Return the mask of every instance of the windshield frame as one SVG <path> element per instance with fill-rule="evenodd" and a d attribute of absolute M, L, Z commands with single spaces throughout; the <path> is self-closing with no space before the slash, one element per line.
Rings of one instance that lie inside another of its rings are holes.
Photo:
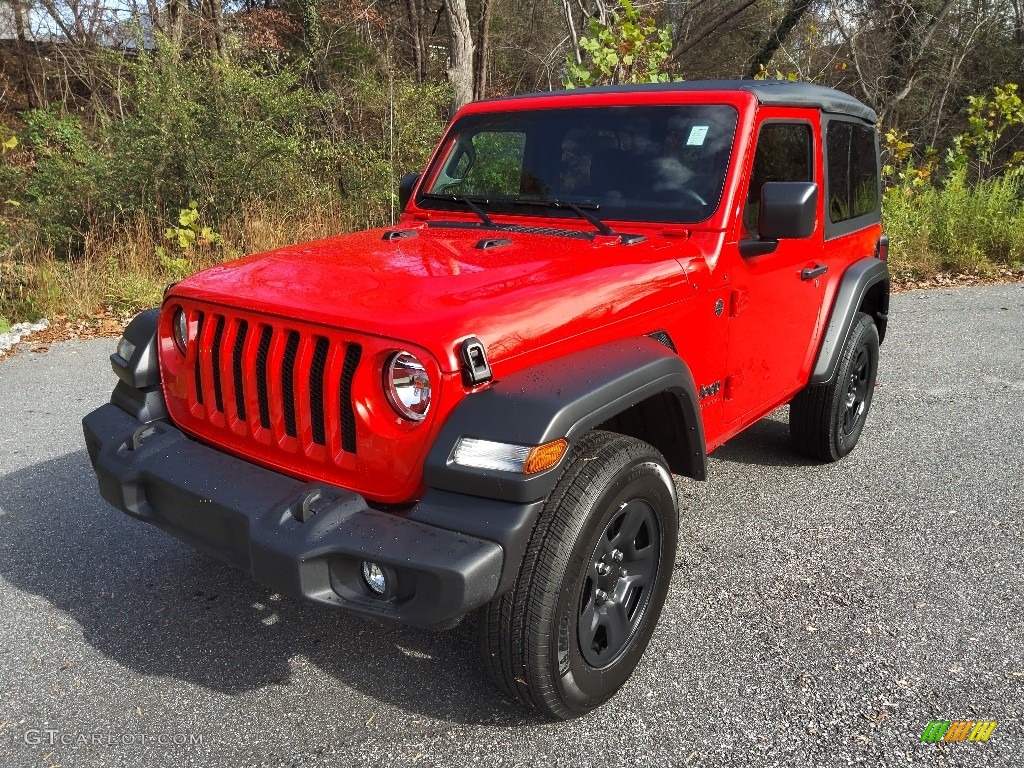
<path fill-rule="evenodd" d="M 608 111 L 617 118 L 650 116 L 653 111 L 677 112 L 676 119 L 701 120 L 699 115 L 685 115 L 686 110 L 719 109 L 716 119 L 728 129 L 722 136 L 728 140 L 717 151 L 714 161 L 715 199 L 707 199 L 705 208 L 697 213 L 680 205 L 669 208 L 633 200 L 630 205 L 617 206 L 593 196 L 563 195 L 560 189 L 541 195 L 516 194 L 496 196 L 462 193 L 485 199 L 488 214 L 524 218 L 557 218 L 575 221 L 583 221 L 569 209 L 547 205 L 552 200 L 584 206 L 603 221 L 626 222 L 639 224 L 692 226 L 706 224 L 720 214 L 730 195 L 732 168 L 743 133 L 745 109 L 731 100 L 705 99 L 700 100 L 680 100 L 632 103 L 593 103 L 545 105 L 534 103 L 522 109 L 493 109 L 498 104 L 472 105 L 453 120 L 418 184 L 414 201 L 415 206 L 425 212 L 467 214 L 466 207 L 454 201 L 439 199 L 435 183 L 452 161 L 458 140 L 468 133 L 478 135 L 490 124 L 497 128 L 506 127 L 511 131 L 529 120 L 531 116 L 543 114 L 542 120 L 550 120 L 552 125 L 580 123 L 580 112 L 584 110 Z M 562 131 L 559 147 L 563 152 L 570 127 Z M 600 131 L 602 123 L 599 119 L 585 125 Z"/>

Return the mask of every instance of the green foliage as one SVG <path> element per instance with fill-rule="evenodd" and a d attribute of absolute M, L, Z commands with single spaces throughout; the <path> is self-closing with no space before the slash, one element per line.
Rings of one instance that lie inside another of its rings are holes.
<path fill-rule="evenodd" d="M 197 201 L 191 200 L 187 207 L 179 210 L 177 224 L 166 228 L 162 238 L 178 249 L 178 254 L 172 255 L 162 244 L 154 247 L 161 266 L 172 280 L 180 280 L 195 271 L 189 256 L 197 250 L 208 250 L 221 243 L 221 236 L 209 226 L 200 223 L 200 214 Z"/>
<path fill-rule="evenodd" d="M 11 327 L 9 322 L 5 316 L 0 315 L 0 334 L 7 333 Z"/>
<path fill-rule="evenodd" d="M 339 145 L 338 184 L 344 202 L 359 223 L 375 226 L 390 222 L 392 208 L 398 210 L 397 185 L 403 173 L 423 170 L 445 126 L 444 117 L 451 102 L 451 87 L 445 82 L 417 82 L 405 76 L 388 77 L 374 73 L 366 73 L 352 81 L 352 95 L 345 103 L 344 118 L 349 127 L 348 134 Z"/>
<path fill-rule="evenodd" d="M 578 65 L 571 54 L 566 61 L 567 74 L 563 81 L 565 88 L 571 88 L 613 84 L 666 82 L 681 79 L 666 72 L 668 58 L 672 49 L 672 41 L 669 27 L 659 27 L 652 17 L 644 18 L 629 0 L 620 0 L 618 7 L 608 12 L 609 22 L 603 25 L 596 17 L 590 20 L 590 36 L 580 38 L 579 46 L 584 55 L 584 61 Z"/>
<path fill-rule="evenodd" d="M 65 255 L 79 252 L 90 228 L 137 211 L 158 219 L 166 206 L 185 199 L 207 200 L 214 220 L 239 214 L 254 200 L 286 201 L 291 211 L 326 202 L 336 195 L 338 167 L 342 157 L 333 120 L 334 97 L 305 88 L 294 71 L 269 71 L 254 64 L 233 65 L 214 60 L 180 57 L 162 43 L 150 54 L 128 60 L 118 99 L 128 109 L 98 116 L 89 124 L 77 115 L 61 114 L 55 109 L 26 111 L 23 147 L 32 160 L 0 180 L 7 182 L 41 246 Z"/>
<path fill-rule="evenodd" d="M 1009 144 L 1004 138 L 1008 131 L 1019 133 L 1024 124 L 1024 102 L 1018 94 L 1018 84 L 1008 83 L 1004 86 L 994 86 L 992 96 L 981 95 L 968 97 L 968 130 L 954 138 L 945 158 L 947 165 L 956 170 L 973 168 L 978 178 L 988 178 L 1010 169 L 1024 164 L 1024 150 L 1014 152 L 999 163 L 999 155 Z"/>
<path fill-rule="evenodd" d="M 85 233 L 91 215 L 103 208 L 103 192 L 107 185 L 105 180 L 110 177 L 109 156 L 88 137 L 80 118 L 73 115 L 61 115 L 56 109 L 25 112 L 26 129 L 23 136 L 23 147 L 32 157 L 32 164 L 19 167 L 11 186 L 14 198 L 20 202 L 20 215 L 33 224 L 35 235 L 45 247 L 66 250 Z"/>
<path fill-rule="evenodd" d="M 1017 94 L 1017 85 L 995 88 L 992 96 L 972 96 L 969 100 L 969 131 L 954 137 L 944 156 L 933 146 L 917 153 L 906 132 L 891 128 L 883 134 L 886 161 L 882 169 L 885 186 L 883 209 L 885 226 L 891 238 L 891 263 L 895 272 L 919 278 L 937 270 L 953 272 L 989 272 L 998 266 L 1018 266 L 1024 259 L 1024 153 L 1016 152 L 998 162 L 1007 132 L 1024 125 L 1024 106 Z"/>
<path fill-rule="evenodd" d="M 200 199 L 208 201 L 214 218 L 238 213 L 253 199 L 283 199 L 300 208 L 328 198 L 334 189 L 330 175 L 338 160 L 332 116 L 334 97 L 303 87 L 295 70 L 266 68 L 253 64 L 226 64 L 215 59 L 182 58 L 161 41 L 153 55 L 132 61 L 120 101 L 133 106 L 131 114 L 106 120 L 103 130 L 112 143 L 111 164 L 116 168 L 118 181 L 111 190 L 118 208 L 142 208 L 156 214 L 170 201 Z"/>
<path fill-rule="evenodd" d="M 972 184 L 966 183 L 965 170 L 954 171 L 941 186 L 930 183 L 896 185 L 888 189 L 883 206 L 884 224 L 891 240 L 890 265 L 897 276 L 923 277 L 937 270 L 952 272 L 989 272 L 996 266 L 1015 266 L 1024 261 L 1024 172 L 1018 170 Z"/>
<path fill-rule="evenodd" d="M 794 82 L 799 79 L 799 73 L 791 71 L 784 73 L 780 70 L 776 69 L 773 73 L 768 70 L 765 65 L 761 64 L 758 71 L 753 78 L 755 80 L 784 80 Z"/>
<path fill-rule="evenodd" d="M 208 247 L 220 242 L 221 238 L 210 226 L 200 224 L 200 214 L 197 201 L 193 200 L 189 202 L 188 207 L 180 209 L 177 221 L 177 225 L 167 228 L 164 233 L 164 240 L 175 242 L 182 251 L 186 251 L 195 246 L 202 247 Z"/>

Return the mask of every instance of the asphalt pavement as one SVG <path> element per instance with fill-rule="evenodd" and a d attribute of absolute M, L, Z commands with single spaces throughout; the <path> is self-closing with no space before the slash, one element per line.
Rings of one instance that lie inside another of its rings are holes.
<path fill-rule="evenodd" d="M 114 379 L 106 360 L 114 341 L 67 342 L 0 361 L 0 766 L 346 766 L 350 765 L 493 766 L 1017 766 L 1024 764 L 1024 479 L 1024 284 L 907 293 L 894 298 L 874 404 L 859 448 L 836 466 L 813 465 L 789 451 L 784 408 L 712 454 L 708 482 L 679 481 L 682 502 L 680 547 L 668 601 L 648 652 L 633 678 L 610 703 L 580 720 L 555 724 L 530 716 L 490 687 L 478 660 L 472 621 L 443 634 L 380 625 L 276 596 L 245 576 L 110 508 L 100 499 L 82 440 L 80 418 L 108 398 Z M 998 720 L 988 743 L 923 744 L 919 739 L 928 721 L 935 720 Z"/>

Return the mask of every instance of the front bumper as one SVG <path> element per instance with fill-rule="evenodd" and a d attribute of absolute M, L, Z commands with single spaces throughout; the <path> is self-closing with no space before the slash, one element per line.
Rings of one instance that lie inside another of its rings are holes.
<path fill-rule="evenodd" d="M 423 521 L 451 519 L 452 505 L 486 506 L 489 501 L 464 497 L 439 506 L 437 497 L 426 498 L 404 515 L 372 510 L 359 494 L 323 484 L 307 483 L 255 465 L 196 442 L 165 421 L 144 423 L 114 404 L 106 404 L 83 419 L 85 439 L 103 497 L 114 506 L 250 574 L 257 581 L 282 594 L 378 618 L 390 619 L 414 626 L 444 627 L 486 602 L 511 583 L 535 510 L 526 506 L 500 526 L 494 523 L 494 510 L 478 509 L 472 518 L 503 529 L 507 552 L 498 542 Z M 381 564 L 389 576 L 389 588 L 383 597 L 375 597 L 362 581 L 361 564 L 365 559 Z"/>

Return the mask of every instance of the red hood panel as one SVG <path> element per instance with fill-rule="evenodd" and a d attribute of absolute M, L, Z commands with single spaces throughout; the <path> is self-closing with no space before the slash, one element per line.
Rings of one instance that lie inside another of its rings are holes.
<path fill-rule="evenodd" d="M 387 241 L 381 237 L 386 230 L 372 230 L 294 246 L 216 266 L 180 282 L 171 292 L 197 299 L 415 343 L 430 350 L 447 373 L 458 369 L 456 350 L 462 339 L 474 334 L 484 342 L 492 362 L 501 362 L 521 352 L 663 306 L 669 296 L 679 297 L 678 287 L 687 277 L 678 261 L 697 254 L 693 245 L 681 239 L 657 237 L 632 245 L 554 236 L 476 229 L 422 228 L 417 236 Z M 484 249 L 476 246 L 484 238 L 506 238 L 512 243 Z"/>

